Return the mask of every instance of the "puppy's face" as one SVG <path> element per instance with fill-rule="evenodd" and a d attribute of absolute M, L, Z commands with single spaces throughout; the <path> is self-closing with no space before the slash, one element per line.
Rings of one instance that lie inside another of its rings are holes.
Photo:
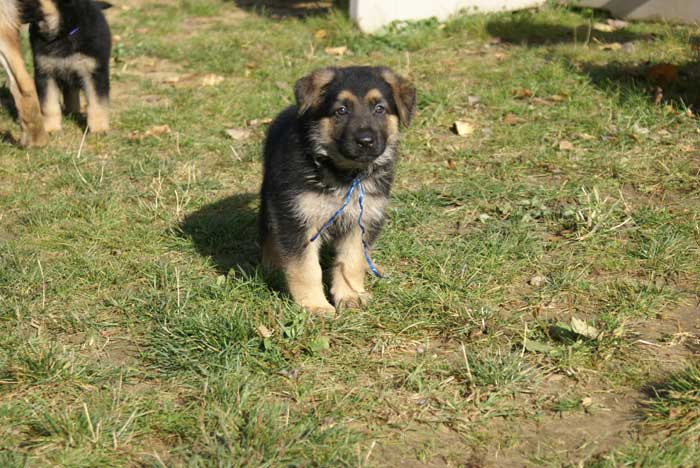
<path fill-rule="evenodd" d="M 316 152 L 332 159 L 339 168 L 362 168 L 375 164 L 382 164 L 393 158 L 393 150 L 397 143 L 400 124 L 408 125 L 415 108 L 415 90 L 407 81 L 385 68 L 351 67 L 347 68 L 319 70 L 297 82 L 295 92 L 300 116 L 309 123 L 310 133 Z"/>

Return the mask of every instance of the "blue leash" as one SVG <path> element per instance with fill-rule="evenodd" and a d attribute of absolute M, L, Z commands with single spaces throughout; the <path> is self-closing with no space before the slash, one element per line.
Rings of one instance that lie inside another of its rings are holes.
<path fill-rule="evenodd" d="M 358 199 L 359 213 L 357 223 L 360 228 L 363 251 L 364 256 L 370 270 L 375 277 L 381 277 L 381 275 L 372 261 L 368 253 L 368 246 L 365 240 L 365 228 L 362 223 L 362 218 L 364 210 L 364 206 L 363 206 L 365 195 L 364 189 L 361 182 L 361 178 L 357 177 L 352 182 L 345 197 L 343 204 L 329 219 L 309 241 L 313 242 L 342 214 L 349 204 L 354 190 L 359 187 L 359 195 Z"/>

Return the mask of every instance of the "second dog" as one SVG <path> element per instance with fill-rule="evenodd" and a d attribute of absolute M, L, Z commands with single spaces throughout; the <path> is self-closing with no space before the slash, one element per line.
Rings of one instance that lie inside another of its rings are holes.
<path fill-rule="evenodd" d="M 75 0 L 57 1 L 43 1 L 43 8 L 37 10 L 38 17 L 30 24 L 30 39 L 35 65 L 35 81 L 46 131 L 51 132 L 61 130 L 61 94 L 66 113 L 80 113 L 79 93 L 82 88 L 87 100 L 87 122 L 91 132 L 106 132 L 109 128 L 109 64 L 111 49 L 111 36 L 109 26 L 101 10 L 110 7 L 108 3 L 89 0 Z"/>

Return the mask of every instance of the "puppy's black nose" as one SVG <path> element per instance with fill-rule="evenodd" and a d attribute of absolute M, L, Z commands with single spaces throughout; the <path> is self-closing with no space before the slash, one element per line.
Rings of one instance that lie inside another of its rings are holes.
<path fill-rule="evenodd" d="M 357 132 L 355 136 L 355 140 L 360 147 L 368 149 L 373 147 L 375 143 L 374 134 L 369 130 L 362 130 Z"/>

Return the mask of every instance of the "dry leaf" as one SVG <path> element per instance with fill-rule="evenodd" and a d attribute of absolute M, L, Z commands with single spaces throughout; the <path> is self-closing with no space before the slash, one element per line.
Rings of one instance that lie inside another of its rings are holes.
<path fill-rule="evenodd" d="M 496 60 L 501 61 L 505 59 L 506 58 L 506 54 L 505 53 L 497 52 L 498 53 L 494 53 L 493 56 Z"/>
<path fill-rule="evenodd" d="M 460 136 L 468 136 L 474 133 L 475 128 L 470 122 L 464 121 L 459 120 L 455 122 L 453 127 L 455 132 Z"/>
<path fill-rule="evenodd" d="M 536 276 L 531 277 L 528 282 L 531 286 L 536 287 L 540 287 L 544 285 L 547 281 L 547 280 L 544 276 L 538 275 L 534 275 Z"/>
<path fill-rule="evenodd" d="M 611 51 L 618 50 L 622 49 L 622 45 L 618 42 L 613 42 L 611 43 L 601 44 L 600 47 L 601 50 L 609 50 Z"/>
<path fill-rule="evenodd" d="M 552 95 L 548 97 L 549 100 L 553 102 L 561 102 L 565 101 L 566 98 L 564 96 L 560 95 Z"/>
<path fill-rule="evenodd" d="M 224 81 L 224 77 L 214 74 L 208 74 L 203 77 L 201 81 L 201 85 L 205 87 L 208 86 L 215 86 L 219 84 Z"/>
<path fill-rule="evenodd" d="M 277 374 L 287 378 L 293 380 L 297 379 L 300 375 L 301 373 L 301 369 L 297 368 L 293 368 L 291 369 L 284 369 L 277 372 Z"/>
<path fill-rule="evenodd" d="M 575 149 L 574 144 L 567 140 L 563 140 L 559 141 L 558 146 L 559 150 L 564 151 L 571 151 Z"/>
<path fill-rule="evenodd" d="M 660 105 L 663 99 L 663 90 L 661 87 L 657 86 L 654 91 L 655 92 L 654 101 L 655 105 Z"/>
<path fill-rule="evenodd" d="M 171 133 L 170 127 L 166 124 L 162 125 L 154 126 L 143 132 L 137 131 L 133 131 L 129 133 L 129 140 L 142 140 L 146 137 L 157 137 L 163 134 L 167 134 Z"/>
<path fill-rule="evenodd" d="M 584 140 L 594 140 L 596 137 L 592 135 L 585 133 L 580 133 L 579 132 L 578 137 Z"/>
<path fill-rule="evenodd" d="M 151 127 L 150 129 L 145 132 L 145 136 L 156 136 L 167 133 L 171 133 L 171 131 L 170 127 L 166 124 L 162 125 L 160 125 Z"/>
<path fill-rule="evenodd" d="M 467 99 L 468 105 L 473 106 L 474 106 L 480 103 L 481 101 L 480 97 L 478 96 L 473 96 L 469 95 Z"/>
<path fill-rule="evenodd" d="M 455 161 L 452 159 L 447 159 L 445 162 L 445 166 L 449 169 L 455 170 L 456 168 L 457 170 L 457 165 Z"/>
<path fill-rule="evenodd" d="M 624 28 L 630 23 L 622 20 L 608 19 L 606 23 L 594 23 L 592 27 L 593 29 L 598 31 L 611 33 Z"/>
<path fill-rule="evenodd" d="M 533 104 L 538 105 L 549 106 L 553 104 L 551 101 L 537 97 L 534 97 L 529 101 Z"/>
<path fill-rule="evenodd" d="M 612 27 L 616 30 L 622 29 L 628 26 L 629 22 L 623 20 L 615 19 L 607 19 L 607 24 Z"/>
<path fill-rule="evenodd" d="M 533 96 L 533 92 L 530 90 L 526 88 L 521 88 L 523 89 L 512 89 L 511 94 L 517 99 L 523 99 L 528 98 Z"/>
<path fill-rule="evenodd" d="M 275 84 L 275 86 L 279 89 L 283 91 L 291 91 L 291 86 L 288 82 L 282 81 L 276 81 Z"/>
<path fill-rule="evenodd" d="M 256 328 L 258 335 L 264 338 L 269 338 L 271 337 L 273 333 L 266 326 L 262 325 L 258 325 Z"/>
<path fill-rule="evenodd" d="M 662 86 L 670 84 L 678 80 L 679 75 L 677 66 L 666 63 L 662 63 L 650 67 L 646 72 L 647 78 L 656 84 Z"/>
<path fill-rule="evenodd" d="M 314 37 L 319 40 L 323 39 L 328 36 L 328 31 L 324 29 L 319 29 L 321 30 L 317 30 L 314 34 Z"/>
<path fill-rule="evenodd" d="M 590 397 L 586 397 L 581 400 L 581 405 L 585 408 L 586 408 L 590 407 L 593 403 L 593 399 Z"/>
<path fill-rule="evenodd" d="M 345 55 L 348 49 L 346 46 L 340 46 L 336 47 L 329 47 L 325 48 L 325 53 L 329 55 L 336 56 L 341 56 Z"/>
<path fill-rule="evenodd" d="M 514 114 L 510 113 L 503 117 L 503 122 L 508 125 L 516 125 L 524 122 L 525 120 L 522 118 Z"/>
<path fill-rule="evenodd" d="M 597 31 L 606 32 L 610 33 L 615 31 L 614 27 L 608 24 L 600 23 L 594 23 L 592 27 L 593 29 Z"/>
<path fill-rule="evenodd" d="M 579 319 L 575 317 L 571 317 L 571 330 L 575 333 L 581 336 L 592 339 L 596 339 L 600 336 L 600 332 L 594 327 L 590 325 L 588 325 L 586 321 Z"/>
<path fill-rule="evenodd" d="M 632 128 L 633 132 L 638 135 L 647 135 L 651 132 L 648 128 L 640 126 L 638 123 L 635 123 Z"/>
<path fill-rule="evenodd" d="M 246 121 L 246 125 L 251 126 L 249 127 L 254 127 L 262 125 L 268 125 L 272 122 L 272 118 L 263 118 L 261 119 L 251 119 Z"/>
<path fill-rule="evenodd" d="M 242 141 L 247 139 L 251 137 L 252 131 L 248 129 L 244 128 L 231 128 L 225 130 L 225 133 L 233 139 L 237 141 Z"/>

